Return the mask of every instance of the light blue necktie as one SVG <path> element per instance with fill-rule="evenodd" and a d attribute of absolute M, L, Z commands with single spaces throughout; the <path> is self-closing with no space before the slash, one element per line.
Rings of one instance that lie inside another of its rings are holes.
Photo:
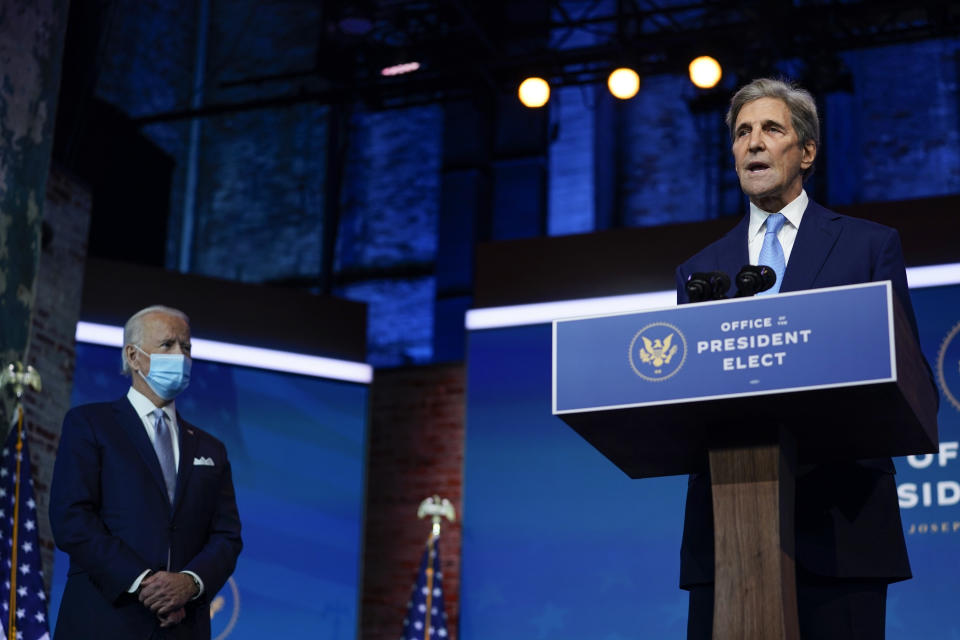
<path fill-rule="evenodd" d="M 176 465 L 172 447 L 171 435 L 167 426 L 167 417 L 164 411 L 158 408 L 153 412 L 155 419 L 155 433 L 154 446 L 162 471 L 169 499 L 172 505 L 174 499 L 177 477 Z"/>
<path fill-rule="evenodd" d="M 773 269 L 776 274 L 776 282 L 771 288 L 756 295 L 768 295 L 778 293 L 780 289 L 785 270 L 785 258 L 782 246 L 777 236 L 786 219 L 782 212 L 768 215 L 766 222 L 766 230 L 759 256 L 758 264 L 767 266 Z"/>

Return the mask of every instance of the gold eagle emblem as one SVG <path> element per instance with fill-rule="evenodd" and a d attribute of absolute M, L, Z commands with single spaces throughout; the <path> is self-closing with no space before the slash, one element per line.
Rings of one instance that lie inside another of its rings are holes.
<path fill-rule="evenodd" d="M 658 338 L 652 341 L 645 336 L 641 336 L 644 346 L 639 351 L 639 355 L 642 362 L 647 364 L 651 364 L 656 368 L 662 367 L 665 364 L 669 364 L 671 359 L 676 353 L 679 348 L 671 343 L 675 334 L 671 333 L 661 340 Z"/>
<path fill-rule="evenodd" d="M 673 377 L 683 366 L 687 357 L 687 341 L 682 331 L 675 325 L 665 322 L 651 322 L 638 331 L 631 340 L 628 350 L 628 357 L 630 366 L 635 374 L 648 382 L 660 382 Z"/>

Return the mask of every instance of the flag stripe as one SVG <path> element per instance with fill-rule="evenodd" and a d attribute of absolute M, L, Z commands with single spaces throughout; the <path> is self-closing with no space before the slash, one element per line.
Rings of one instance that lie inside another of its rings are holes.
<path fill-rule="evenodd" d="M 5 637 L 26 640 L 42 640 L 49 637 L 47 614 L 47 597 L 44 589 L 37 521 L 28 444 L 27 439 L 20 437 L 22 423 L 14 426 L 10 431 L 0 457 L 0 566 L 9 570 L 8 576 L 0 586 L 0 601 L 5 610 L 0 618 L 6 622 Z"/>

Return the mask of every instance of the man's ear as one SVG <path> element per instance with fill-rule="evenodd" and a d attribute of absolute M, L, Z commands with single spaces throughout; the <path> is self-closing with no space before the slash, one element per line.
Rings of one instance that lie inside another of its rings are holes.
<path fill-rule="evenodd" d="M 135 369 L 134 368 L 135 358 L 137 357 L 138 353 L 137 349 L 131 344 L 124 345 L 124 352 L 127 362 L 127 363 L 131 370 Z"/>
<path fill-rule="evenodd" d="M 801 168 L 805 170 L 813 165 L 817 152 L 817 146 L 815 140 L 808 140 L 802 148 Z"/>

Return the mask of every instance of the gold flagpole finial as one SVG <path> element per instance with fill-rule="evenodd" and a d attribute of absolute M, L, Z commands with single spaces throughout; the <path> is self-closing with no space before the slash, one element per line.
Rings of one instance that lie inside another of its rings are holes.
<path fill-rule="evenodd" d="M 23 393 L 26 387 L 30 387 L 36 391 L 42 390 L 42 383 L 40 375 L 33 366 L 25 366 L 20 362 L 10 364 L 0 372 L 0 387 L 9 388 L 18 399 L 22 399 Z"/>
<path fill-rule="evenodd" d="M 456 520 L 455 510 L 451 502 L 445 498 L 441 499 L 437 494 L 422 501 L 419 506 L 417 514 L 420 519 L 428 516 L 432 518 L 432 536 L 437 537 L 440 533 L 440 523 L 442 518 L 445 517 L 452 523 Z"/>

